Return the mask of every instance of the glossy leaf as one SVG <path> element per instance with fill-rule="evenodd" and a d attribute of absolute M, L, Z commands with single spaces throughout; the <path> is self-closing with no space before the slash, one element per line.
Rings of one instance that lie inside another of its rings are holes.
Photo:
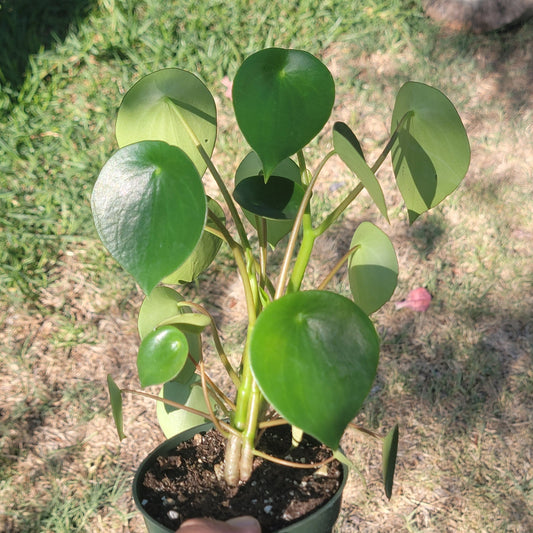
<path fill-rule="evenodd" d="M 281 161 L 299 151 L 318 134 L 329 118 L 334 101 L 335 91 L 333 79 L 328 69 L 315 57 L 305 51 L 269 48 L 253 54 L 244 61 L 237 72 L 233 84 L 232 96 L 235 114 L 239 127 L 252 148 L 259 156 L 263 165 L 265 179 L 268 180 L 274 169 Z"/>
<path fill-rule="evenodd" d="M 205 172 L 206 164 L 198 150 L 194 137 L 196 137 L 208 155 L 212 154 L 216 138 L 216 108 L 214 100 L 209 90 L 194 74 L 177 68 L 169 68 L 152 73 L 139 80 L 125 95 L 119 109 L 116 126 L 117 141 L 120 147 L 146 140 L 160 140 L 181 148 L 193 162 L 201 176 Z"/>
<path fill-rule="evenodd" d="M 243 160 L 236 171 L 235 180 L 235 184 L 237 185 L 246 178 L 259 175 L 262 171 L 262 163 L 258 156 L 255 152 L 250 152 Z M 280 220 L 267 219 L 266 223 L 267 227 L 267 241 L 274 247 L 286 235 L 291 231 L 294 219 Z M 277 165 L 273 172 L 274 175 L 279 176 L 292 181 L 297 184 L 301 185 L 300 169 L 295 162 L 288 158 Z M 245 215 L 254 227 L 256 227 L 256 216 L 248 210 L 242 209 Z"/>
<path fill-rule="evenodd" d="M 365 313 L 350 300 L 338 294 L 324 291 L 309 291 L 289 294 L 269 304 L 259 316 L 251 334 L 250 349 L 250 360 L 253 373 L 263 394 L 279 413 L 291 423 L 334 449 L 338 447 L 339 441 L 348 423 L 357 414 L 370 390 L 376 373 L 379 350 L 379 340 L 373 325 Z"/>
<path fill-rule="evenodd" d="M 161 402 L 157 402 L 157 416 L 159 424 L 167 439 L 177 434 L 208 421 L 206 418 L 189 412 L 185 410 L 176 408 Z M 195 375 L 186 383 L 180 383 L 175 381 L 171 381 L 164 384 L 160 392 L 160 397 L 185 405 L 203 412 L 208 413 L 208 411 L 201 386 L 195 385 L 193 383 L 200 383 L 200 377 Z"/>
<path fill-rule="evenodd" d="M 188 283 L 196 279 L 202 272 L 208 268 L 216 256 L 223 241 L 217 236 L 209 232 L 204 230 L 201 237 L 192 253 L 187 259 L 175 272 L 163 279 L 163 283 L 174 284 L 179 284 Z M 207 206 L 221 221 L 225 222 L 225 216 L 221 207 L 215 200 L 208 198 Z M 206 225 L 215 229 L 216 225 L 208 217 Z"/>
<path fill-rule="evenodd" d="M 399 429 L 397 424 L 387 435 L 384 440 L 382 448 L 383 462 L 383 478 L 386 496 L 389 500 L 392 495 L 394 477 L 399 439 Z"/>
<path fill-rule="evenodd" d="M 107 375 L 108 388 L 113 417 L 119 438 L 121 440 L 125 438 L 126 436 L 123 431 L 122 395 L 121 391 L 114 381 L 111 375 Z"/>
<path fill-rule="evenodd" d="M 395 131 L 398 124 L 406 114 L 410 114 L 405 121 L 392 148 L 392 160 L 398 186 L 406 204 L 411 224 L 422 213 L 435 206 L 456 189 L 468 170 L 470 159 L 470 148 L 466 132 L 461 120 L 453 105 L 446 96 L 436 89 L 422 83 L 408 81 L 400 90 L 397 96 L 392 118 L 391 132 Z"/>
<path fill-rule="evenodd" d="M 355 135 L 347 125 L 341 122 L 335 122 L 333 129 L 333 138 L 334 148 L 337 153 L 350 170 L 355 173 L 384 217 L 389 221 L 385 199 L 382 189 L 375 175 L 365 161 L 360 144 Z"/>
<path fill-rule="evenodd" d="M 239 182 L 235 188 L 233 195 L 238 204 L 244 209 L 254 214 L 264 218 L 276 220 L 292 220 L 295 218 L 305 192 L 304 188 L 290 180 L 285 178 L 272 175 L 266 184 L 263 175 L 259 175 L 246 178 Z"/>
<path fill-rule="evenodd" d="M 190 313 L 190 307 L 178 307 L 178 303 L 184 300 L 182 296 L 173 289 L 168 287 L 158 286 L 145 298 L 139 312 L 138 321 L 138 332 L 142 341 L 148 334 L 166 321 L 178 315 Z M 199 334 L 184 331 L 187 341 L 190 355 L 195 361 L 199 362 L 202 356 L 201 341 Z M 194 373 L 196 368 L 193 362 L 188 357 L 185 365 L 179 373 L 175 380 L 186 383 Z"/>
<path fill-rule="evenodd" d="M 353 236 L 350 247 L 359 246 L 349 259 L 348 268 L 350 287 L 355 303 L 369 315 L 377 310 L 388 301 L 396 288 L 398 273 L 398 264 L 394 247 L 386 234 L 370 222 L 363 222 L 358 227 Z"/>
<path fill-rule="evenodd" d="M 140 345 L 137 358 L 137 366 L 140 382 L 142 387 L 164 383 L 176 377 L 186 363 L 189 350 L 186 337 L 183 332 L 172 326 L 162 326 L 146 335 Z"/>
<path fill-rule="evenodd" d="M 147 295 L 162 278 L 170 274 L 190 256 L 199 240 L 203 230 L 206 214 L 206 200 L 200 176 L 191 161 L 183 151 L 160 141 L 143 141 L 123 148 L 114 154 L 100 172 L 92 193 L 92 208 L 95 225 L 102 242 L 118 262 L 133 275 Z"/>

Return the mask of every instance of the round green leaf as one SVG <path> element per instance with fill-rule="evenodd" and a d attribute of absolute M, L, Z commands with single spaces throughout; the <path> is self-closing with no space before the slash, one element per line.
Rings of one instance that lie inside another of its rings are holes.
<path fill-rule="evenodd" d="M 236 171 L 235 180 L 236 185 L 247 178 L 259 175 L 262 171 L 262 163 L 258 156 L 255 152 L 250 152 L 243 160 Z M 293 219 L 285 220 L 279 220 L 267 219 L 267 241 L 274 247 L 286 235 L 291 231 L 293 224 Z M 301 185 L 301 179 L 300 170 L 297 164 L 288 158 L 277 165 L 273 171 L 274 175 L 290 180 L 297 184 Z M 254 227 L 256 227 L 256 215 L 245 209 L 242 209 L 245 215 Z"/>
<path fill-rule="evenodd" d="M 358 226 L 351 241 L 350 248 L 358 246 L 349 259 L 348 268 L 350 287 L 356 304 L 364 310 L 368 315 L 376 311 L 390 299 L 396 287 L 398 274 L 398 264 L 396 254 L 392 243 L 386 234 L 370 222 L 363 222 Z"/>
<path fill-rule="evenodd" d="M 259 316 L 252 332 L 250 344 L 250 360 L 253 373 L 263 394 L 278 412 L 291 423 L 334 449 L 338 447 L 339 441 L 348 423 L 357 414 L 370 390 L 376 374 L 379 352 L 379 340 L 373 325 L 366 314 L 350 300 L 338 294 L 324 291 L 309 291 L 289 294 L 271 303 Z"/>
<path fill-rule="evenodd" d="M 375 175 L 365 161 L 360 144 L 355 135 L 347 125 L 341 122 L 335 122 L 333 130 L 333 141 L 335 150 L 342 160 L 352 172 L 354 172 L 363 185 L 382 214 L 389 221 L 386 204 L 382 189 Z"/>
<path fill-rule="evenodd" d="M 280 220 L 293 220 L 296 216 L 303 197 L 305 193 L 305 189 L 300 185 L 288 179 L 272 175 L 266 184 L 262 175 L 245 178 L 237 184 L 233 193 L 234 198 L 240 206 L 253 214 L 267 219 Z"/>
<path fill-rule="evenodd" d="M 281 161 L 295 153 L 311 141 L 320 131 L 329 118 L 334 101 L 335 91 L 333 79 L 328 69 L 315 57 L 305 51 L 274 48 L 268 48 L 252 55 L 245 60 L 237 72 L 233 84 L 232 95 L 235 114 L 240 129 L 253 150 L 257 153 L 262 161 L 265 179 L 268 180 L 274 169 Z"/>
<path fill-rule="evenodd" d="M 189 257 L 199 240 L 203 230 L 206 216 L 206 199 L 201 179 L 194 165 L 183 151 L 160 141 L 144 141 L 122 148 L 112 156 L 102 169 L 94 187 L 91 200 L 95 225 L 102 242 L 118 262 L 133 275 L 147 295 L 161 279 L 170 274 Z"/>
<path fill-rule="evenodd" d="M 175 272 L 163 279 L 163 283 L 172 284 L 181 284 L 188 283 L 196 279 L 202 272 L 208 268 L 216 256 L 223 241 L 217 236 L 209 232 L 204 230 L 201 237 L 197 245 L 192 253 L 188 258 Z M 220 205 L 212 198 L 208 198 L 207 206 L 219 219 L 225 222 L 225 215 Z M 217 226 L 208 217 L 206 225 L 215 229 Z"/>
<path fill-rule="evenodd" d="M 422 213 L 435 206 L 456 189 L 466 174 L 470 161 L 470 146 L 464 126 L 454 106 L 446 96 L 436 89 L 422 83 L 408 82 L 401 87 L 397 96 L 392 118 L 391 132 L 395 131 L 399 123 L 406 114 L 410 114 L 401 128 L 392 149 L 392 160 L 398 186 L 406 204 L 411 224 Z"/>
<path fill-rule="evenodd" d="M 207 166 L 197 147 L 198 140 L 208 155 L 212 154 L 216 138 L 216 108 L 214 100 L 209 90 L 194 74 L 177 68 L 169 68 L 152 73 L 142 78 L 125 94 L 118 113 L 116 127 L 116 137 L 120 147 L 145 140 L 160 140 L 181 148 L 191 159 L 202 176 Z"/>
<path fill-rule="evenodd" d="M 156 411 L 159 424 L 167 439 L 172 437 L 177 434 L 204 423 L 208 420 L 203 417 L 189 412 L 185 410 L 176 408 L 158 401 Z M 171 381 L 164 384 L 160 392 L 160 397 L 179 403 L 206 413 L 208 413 L 208 411 L 201 386 L 193 385 L 201 381 L 199 376 L 195 375 L 186 383 L 180 383 L 175 381 Z"/>
<path fill-rule="evenodd" d="M 142 341 L 148 334 L 173 317 L 175 322 L 177 317 L 190 314 L 190 307 L 180 307 L 176 304 L 185 300 L 179 293 L 168 287 L 158 286 L 145 298 L 139 312 L 138 321 L 138 332 Z M 179 325 L 173 324 L 185 333 L 190 355 L 196 362 L 200 361 L 202 357 L 201 339 L 199 333 L 192 333 L 188 331 L 184 331 L 183 325 Z M 174 379 L 184 383 L 188 381 L 195 372 L 196 368 L 195 364 L 188 357 L 185 364 L 179 373 Z"/>
<path fill-rule="evenodd" d="M 164 383 L 174 378 L 180 371 L 186 363 L 189 350 L 186 337 L 183 332 L 172 326 L 164 326 L 149 333 L 143 340 L 139 348 L 137 359 L 137 366 L 140 382 L 142 387 Z"/>

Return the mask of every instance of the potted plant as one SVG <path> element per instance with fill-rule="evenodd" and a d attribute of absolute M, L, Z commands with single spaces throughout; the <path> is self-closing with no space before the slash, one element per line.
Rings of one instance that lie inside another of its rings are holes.
<path fill-rule="evenodd" d="M 174 68 L 157 71 L 141 79 L 127 92 L 118 111 L 116 134 L 120 148 L 101 169 L 91 197 L 95 226 L 106 248 L 136 280 L 146 295 L 138 320 L 140 343 L 137 364 L 141 387 L 162 385 L 160 396 L 137 390 L 158 400 L 158 419 L 166 435 L 172 436 L 208 420 L 225 439 L 225 454 L 220 474 L 229 488 L 245 484 L 253 476 L 254 458 L 292 463 L 262 452 L 259 438 L 266 428 L 287 424 L 291 429 L 294 449 L 306 434 L 327 446 L 342 463 L 350 464 L 339 449 L 339 442 L 371 390 L 378 366 L 379 339 L 370 316 L 391 298 L 397 282 L 398 265 L 394 247 L 385 233 L 371 222 L 363 221 L 355 228 L 351 243 L 319 286 L 301 289 L 315 240 L 331 228 L 364 189 L 387 222 L 389 209 L 376 174 L 390 152 L 396 181 L 411 223 L 455 190 L 467 172 L 471 155 L 464 126 L 452 103 L 437 89 L 412 81 L 399 88 L 391 120 L 390 137 L 377 161 L 369 166 L 355 134 L 346 123 L 336 122 L 332 129 L 332 146 L 313 171 L 308 166 L 305 150 L 329 120 L 335 97 L 334 81 L 327 67 L 317 58 L 302 50 L 268 48 L 251 55 L 240 66 L 233 81 L 232 98 L 236 121 L 250 149 L 233 177 L 220 172 L 211 159 L 216 137 L 216 107 L 211 93 L 195 74 Z M 237 365 L 231 363 L 209 308 L 181 295 L 174 286 L 197 280 L 216 257 L 221 246 L 228 247 L 242 282 L 248 322 Z M 327 213 L 315 212 L 309 203 L 322 170 L 332 157 L 339 157 L 356 176 L 353 188 Z M 233 397 L 212 381 L 204 366 L 200 336 L 209 330 L 218 355 L 234 387 Z M 383 439 L 385 492 L 390 498 L 398 438 L 397 426 Z M 108 380 L 113 414 L 120 438 L 124 436 L 122 424 L 122 394 L 130 389 L 120 389 L 110 376 Z M 346 263 L 351 298 L 328 289 L 329 281 Z M 201 177 L 206 173 L 218 185 L 219 198 L 207 198 Z M 276 263 L 270 260 L 273 249 L 282 249 L 282 259 Z"/>

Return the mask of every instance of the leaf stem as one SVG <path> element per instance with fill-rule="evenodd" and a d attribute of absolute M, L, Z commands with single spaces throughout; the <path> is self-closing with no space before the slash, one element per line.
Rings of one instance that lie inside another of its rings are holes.
<path fill-rule="evenodd" d="M 364 188 L 363 184 L 359 183 L 346 197 L 322 222 L 318 227 L 314 230 L 317 236 L 323 234 L 338 218 L 343 212 L 353 201 L 361 192 Z"/>
<path fill-rule="evenodd" d="M 187 306 L 192 308 L 203 314 L 209 318 L 211 325 L 211 332 L 218 355 L 228 374 L 237 388 L 240 384 L 240 380 L 237 373 L 233 368 L 226 354 L 223 346 L 213 317 L 204 307 L 199 304 L 189 301 L 179 303 L 183 306 Z"/>
<path fill-rule="evenodd" d="M 204 412 L 174 401 L 149 393 L 142 391 L 126 388 L 120 390 L 124 393 L 129 393 L 149 398 L 166 404 L 179 409 L 182 409 L 193 414 L 197 415 L 210 420 L 214 423 L 210 413 L 206 413 Z"/>
<path fill-rule="evenodd" d="M 326 163 L 336 152 L 331 150 L 323 159 L 314 174 L 306 189 L 291 231 L 281 268 L 275 295 L 275 299 L 279 298 L 283 294 L 286 285 L 290 267 L 290 263 L 295 249 L 298 238 L 298 234 L 306 213 L 307 207 L 310 201 L 312 194 L 312 190 L 318 178 L 320 172 Z M 309 252 L 306 248 L 305 253 Z"/>
<path fill-rule="evenodd" d="M 249 324 L 254 324 L 257 315 L 256 304 L 252 287 L 248 268 L 246 263 L 245 254 L 242 247 L 237 243 L 229 233 L 224 224 L 210 209 L 208 213 L 211 219 L 217 226 L 223 235 L 233 254 L 242 282 L 245 294 L 245 299 L 247 304 L 248 320 Z M 255 260 L 252 261 L 251 247 L 246 249 L 249 251 L 250 266 L 255 268 Z"/>
<path fill-rule="evenodd" d="M 254 455 L 275 463 L 294 468 L 307 469 L 313 468 L 317 469 L 334 461 L 336 459 L 333 456 L 318 463 L 298 463 L 274 457 L 274 456 L 265 453 L 258 450 L 254 450 Z"/>
<path fill-rule="evenodd" d="M 260 273 L 260 286 L 263 290 L 266 286 L 267 274 L 268 245 L 267 240 L 267 223 L 265 218 L 256 215 L 255 218 L 258 236 L 259 244 L 259 251 Z"/>
<path fill-rule="evenodd" d="M 414 115 L 414 111 L 409 111 L 404 114 L 400 121 L 398 123 L 391 137 L 380 155 L 374 164 L 371 168 L 374 175 L 381 166 L 396 140 L 398 136 L 400 130 L 403 126 L 407 119 Z"/>
<path fill-rule="evenodd" d="M 202 144 L 195 133 L 181 114 L 180 110 L 176 108 L 176 111 L 184 127 L 210 171 L 223 197 L 230 212 L 231 216 L 234 221 L 236 228 L 243 246 L 249 248 L 250 244 L 248 240 L 247 234 L 242 221 L 238 213 L 234 202 L 221 176 L 210 157 L 205 150 Z"/>
<path fill-rule="evenodd" d="M 317 288 L 319 290 L 324 290 L 334 276 L 342 266 L 350 257 L 361 245 L 356 245 L 349 249 L 337 263 L 331 271 Z"/>
<path fill-rule="evenodd" d="M 200 373 L 203 394 L 206 405 L 209 411 L 210 417 L 214 425 L 219 432 L 223 435 L 227 437 L 213 411 L 209 398 L 208 391 L 206 383 L 206 375 L 204 370 L 204 366 L 201 360 L 198 365 Z"/>

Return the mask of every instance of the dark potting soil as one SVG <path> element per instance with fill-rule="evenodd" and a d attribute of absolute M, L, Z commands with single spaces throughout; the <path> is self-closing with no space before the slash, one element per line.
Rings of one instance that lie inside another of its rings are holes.
<path fill-rule="evenodd" d="M 147 512 L 160 523 L 173 530 L 177 529 L 185 519 L 199 517 L 205 517 L 221 520 L 243 515 L 254 515 L 261 524 L 263 533 L 276 531 L 304 517 L 327 502 L 338 491 L 343 475 L 342 466 L 336 460 L 319 469 L 303 469 L 284 466 L 255 457 L 253 475 L 249 481 L 232 488 L 224 482 L 222 476 L 224 452 L 224 439 L 217 431 L 211 430 L 204 434 L 198 434 L 192 439 L 179 445 L 168 457 L 159 457 L 153 466 L 145 475 L 141 497 L 142 504 Z M 331 456 L 330 450 L 306 435 L 298 447 L 291 449 L 291 432 L 286 426 L 267 430 L 261 439 L 259 447 L 264 452 L 293 462 L 308 463 L 318 463 Z"/>

